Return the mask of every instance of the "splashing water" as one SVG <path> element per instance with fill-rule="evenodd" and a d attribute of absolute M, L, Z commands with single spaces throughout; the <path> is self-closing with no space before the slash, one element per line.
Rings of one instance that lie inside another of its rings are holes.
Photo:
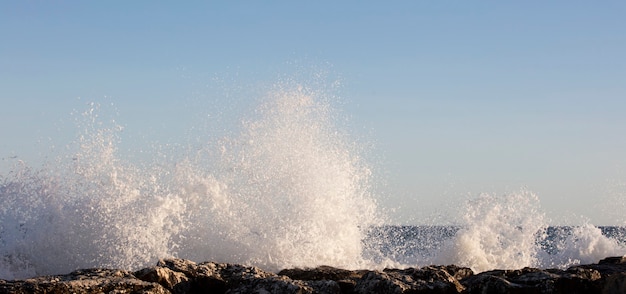
<path fill-rule="evenodd" d="M 556 254 L 549 255 L 544 253 L 542 255 L 542 267 L 551 267 L 566 268 L 573 265 L 594 263 L 608 256 L 622 256 L 626 255 L 626 247 L 618 240 L 624 240 L 624 236 L 614 236 L 614 238 L 608 237 L 602 233 L 601 229 L 590 224 L 574 227 L 567 231 L 561 234 L 561 240 L 556 240 L 554 246 L 556 250 Z"/>
<path fill-rule="evenodd" d="M 22 278 L 38 275 L 66 273 L 77 268 L 100 267 L 134 269 L 154 264 L 158 258 L 178 257 L 201 261 L 232 262 L 259 266 L 269 270 L 293 267 L 309 267 L 323 264 L 351 269 L 360 268 L 404 267 L 431 264 L 454 264 L 470 267 L 477 272 L 499 268 L 544 267 L 565 267 L 580 263 L 596 262 L 603 257 L 626 254 L 624 243 L 603 235 L 599 228 L 589 225 L 574 228 L 558 234 L 550 233 L 536 195 L 525 190 L 501 196 L 484 194 L 466 203 L 460 226 L 386 226 L 371 192 L 372 173 L 363 157 L 363 150 L 336 126 L 337 114 L 327 96 L 305 87 L 282 84 L 270 91 L 257 108 L 242 121 L 241 131 L 182 151 L 174 147 L 145 161 L 136 162 L 125 159 L 119 150 L 121 127 L 114 122 L 104 122 L 98 117 L 99 107 L 93 103 L 80 119 L 80 134 L 67 153 L 37 169 L 17 160 L 9 173 L 0 176 L 0 279 Z"/>
<path fill-rule="evenodd" d="M 122 160 L 117 149 L 119 126 L 98 121 L 96 104 L 84 114 L 83 131 L 69 156 L 64 156 L 38 170 L 19 163 L 0 181 L 0 278 L 21 278 L 36 275 L 65 273 L 78 268 L 107 267 L 134 269 L 155 263 L 158 258 L 178 256 L 199 261 L 214 260 L 256 265 L 272 270 L 288 267 L 326 264 L 349 268 L 363 267 L 366 261 L 361 257 L 363 230 L 379 221 L 375 202 L 369 193 L 371 173 L 355 145 L 333 125 L 333 109 L 323 96 L 303 87 L 277 87 L 243 125 L 241 133 L 207 145 L 198 152 L 175 161 L 159 159 L 138 166 Z"/>
<path fill-rule="evenodd" d="M 544 228 L 543 214 L 539 212 L 539 201 L 537 196 L 527 191 L 523 191 L 499 197 L 487 194 L 481 195 L 476 199 L 467 203 L 463 219 L 464 223 L 454 238 L 444 245 L 441 251 L 435 258 L 435 262 L 448 264 L 452 263 L 469 267 L 478 272 L 498 268 L 518 268 L 538 265 L 537 255 L 538 253 L 537 236 Z"/>
<path fill-rule="evenodd" d="M 61 157 L 37 171 L 25 165 L 19 166 L 14 173 L 3 179 L 0 192 L 1 211 L 0 216 L 0 255 L 3 259 L 3 276 L 23 277 L 33 275 L 67 272 L 74 269 L 97 266 L 131 268 L 154 260 L 155 256 L 170 256 L 174 245 L 170 236 L 180 233 L 184 227 L 181 216 L 185 206 L 181 197 L 169 193 L 154 175 L 149 175 L 132 165 L 121 161 L 117 156 L 116 137 L 117 126 L 106 128 L 96 123 L 95 107 L 85 113 L 83 118 L 88 124 L 74 146 L 76 150 L 71 156 Z"/>
<path fill-rule="evenodd" d="M 221 258 L 228 260 L 251 261 L 255 264 L 274 269 L 278 267 L 305 266 L 322 263 L 346 267 L 355 267 L 361 262 L 362 230 L 376 223 L 375 203 L 368 193 L 370 172 L 356 153 L 355 147 L 334 129 L 330 119 L 332 115 L 330 105 L 317 101 L 300 88 L 294 91 L 285 92 L 281 90 L 270 95 L 270 99 L 257 110 L 258 119 L 244 122 L 244 131 L 238 138 L 225 140 L 221 146 L 218 164 L 217 181 L 197 178 L 183 180 L 195 185 L 194 190 L 211 190 L 208 202 L 209 214 L 200 209 L 190 223 L 209 223 L 220 228 L 215 231 L 207 231 L 197 226 L 197 235 L 209 234 L 203 238 L 223 240 L 217 248 L 224 246 L 235 249 Z M 193 168 L 182 173 L 188 178 Z M 190 252 L 201 252 L 202 248 L 195 248 Z"/>
<path fill-rule="evenodd" d="M 544 214 L 540 209 L 539 198 L 533 193 L 524 189 L 518 192 L 500 196 L 483 194 L 466 204 L 462 224 L 456 234 L 446 242 L 432 258 L 426 258 L 426 263 L 453 264 L 470 267 L 476 272 L 497 269 L 514 269 L 526 267 L 553 268 L 563 269 L 577 264 L 594 263 L 608 256 L 618 256 L 626 254 L 626 247 L 617 240 L 625 241 L 624 236 L 606 236 L 599 228 L 589 224 L 576 227 L 549 227 L 546 223 Z"/>

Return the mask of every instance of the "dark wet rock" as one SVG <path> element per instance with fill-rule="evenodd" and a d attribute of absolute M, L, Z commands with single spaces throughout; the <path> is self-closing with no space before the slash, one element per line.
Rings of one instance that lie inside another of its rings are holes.
<path fill-rule="evenodd" d="M 465 267 L 461 267 L 454 265 L 449 265 L 445 266 L 437 266 L 444 270 L 455 278 L 455 279 L 460 280 L 471 276 L 475 274 L 474 273 L 470 268 Z"/>
<path fill-rule="evenodd" d="M 139 279 L 148 282 L 155 283 L 159 284 L 167 289 L 173 293 L 186 293 L 190 292 L 191 288 L 191 284 L 190 279 L 184 273 L 180 272 L 174 271 L 168 268 L 156 266 L 157 267 L 146 268 L 135 272 L 135 276 Z"/>
<path fill-rule="evenodd" d="M 301 280 L 313 280 L 317 281 L 322 280 L 352 280 L 360 278 L 369 271 L 365 270 L 355 271 L 348 270 L 327 266 L 320 266 L 315 268 L 301 269 L 297 268 L 293 269 L 285 269 L 280 271 L 277 275 L 282 275 L 287 276 L 292 279 Z"/>
<path fill-rule="evenodd" d="M 356 281 L 360 279 L 365 274 L 370 271 L 364 270 L 359 270 L 353 271 L 327 266 L 321 266 L 316 268 L 302 269 L 297 268 L 293 269 L 286 269 L 279 272 L 278 275 L 283 275 L 295 280 L 301 280 L 319 283 L 326 283 L 333 282 L 337 285 L 327 285 L 314 287 L 316 290 L 323 286 L 326 290 L 316 293 L 354 293 L 354 289 L 356 285 Z M 336 287 L 338 287 L 339 292 L 334 292 Z"/>
<path fill-rule="evenodd" d="M 543 270 L 534 268 L 525 268 L 520 270 L 497 270 L 480 273 L 462 280 L 461 282 L 467 289 L 467 293 L 599 293 L 601 287 L 597 281 L 602 278 L 600 273 L 594 270 L 586 269 L 573 268 L 566 271 L 554 269 Z"/>
<path fill-rule="evenodd" d="M 580 265 L 573 267 L 575 268 L 595 269 L 603 275 L 608 275 L 621 272 L 626 272 L 626 256 L 624 257 L 609 257 L 601 260 L 596 264 Z"/>
<path fill-rule="evenodd" d="M 143 281 L 136 278 L 129 272 L 120 270 L 98 269 L 90 269 L 86 270 L 78 270 L 66 275 L 37 277 L 31 279 L 11 281 L 0 281 L 0 293 L 64 293 L 127 293 L 164 294 L 169 292 L 160 285 Z"/>
<path fill-rule="evenodd" d="M 456 278 L 446 271 L 446 267 L 440 266 L 429 266 L 418 269 L 414 268 L 402 269 L 386 269 L 381 272 L 376 271 L 372 271 L 364 275 L 361 279 L 357 281 L 355 288 L 355 293 L 462 293 L 465 288 Z"/>
<path fill-rule="evenodd" d="M 613 264 L 614 265 L 625 265 L 626 267 L 626 256 L 621 256 L 617 257 L 608 257 L 599 261 L 598 264 L 601 265 Z"/>
<path fill-rule="evenodd" d="M 566 270 L 526 268 L 515 270 L 495 270 L 475 274 L 470 269 L 453 265 L 443 266 L 428 266 L 419 268 L 372 270 L 347 270 L 327 266 L 305 269 L 291 269 L 281 270 L 278 274 L 264 271 L 258 268 L 235 264 L 206 262 L 201 263 L 180 259 L 168 259 L 160 260 L 157 265 L 134 272 L 110 269 L 97 269 L 79 270 L 66 275 L 36 277 L 31 279 L 10 281 L 0 280 L 0 293 L 203 293 L 327 293 L 331 294 L 348 293 L 541 293 L 626 293 L 626 257 L 611 257 L 603 260 L 596 264 L 575 266 Z"/>
<path fill-rule="evenodd" d="M 557 276 L 550 273 L 536 269 L 528 268 L 520 270 L 498 270 L 483 272 L 465 279 L 461 282 L 467 287 L 467 293 L 550 293 L 553 281 Z"/>
<path fill-rule="evenodd" d="M 325 281 L 294 280 L 288 277 L 264 271 L 255 267 L 248 267 L 236 264 L 217 263 L 209 262 L 197 263 L 188 260 L 174 259 L 160 260 L 156 267 L 144 269 L 135 273 L 136 277 L 146 281 L 158 283 L 173 293 L 294 293 L 342 293 L 337 283 L 331 280 Z"/>
<path fill-rule="evenodd" d="M 622 293 L 620 294 L 626 293 L 626 273 L 622 272 L 623 273 L 616 273 L 611 275 L 604 280 L 602 284 L 603 293 L 609 294 L 609 293 L 613 294 Z"/>
<path fill-rule="evenodd" d="M 335 281 L 311 281 L 293 280 L 285 276 L 274 276 L 262 279 L 252 279 L 247 281 L 247 283 L 240 283 L 235 287 L 230 289 L 225 293 L 303 293 L 320 293 L 337 294 L 342 293 L 338 285 Z"/>
<path fill-rule="evenodd" d="M 626 293 L 626 256 L 619 257 L 608 257 L 598 262 L 597 264 L 581 265 L 570 268 L 568 271 L 576 270 L 583 271 L 591 271 L 596 272 L 599 277 L 596 280 L 599 288 L 602 289 L 603 293 Z"/>
<path fill-rule="evenodd" d="M 466 289 L 466 293 L 481 293 L 485 294 L 498 293 L 524 293 L 522 290 L 523 286 L 510 282 L 506 278 L 499 275 L 484 274 L 480 274 L 468 278 L 462 282 Z"/>

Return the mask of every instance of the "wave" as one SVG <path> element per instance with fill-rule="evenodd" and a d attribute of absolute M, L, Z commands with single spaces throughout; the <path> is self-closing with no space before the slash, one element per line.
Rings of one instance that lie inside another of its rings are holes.
<path fill-rule="evenodd" d="M 375 201 L 369 191 L 371 172 L 361 156 L 357 145 L 335 127 L 330 103 L 306 87 L 281 85 L 271 91 L 253 114 L 243 120 L 240 133 L 207 144 L 194 153 L 181 156 L 182 151 L 176 150 L 166 156 L 155 156 L 152 162 L 136 164 L 123 160 L 118 151 L 120 126 L 100 121 L 98 115 L 98 105 L 94 104 L 83 114 L 82 131 L 72 151 L 37 170 L 19 162 L 2 180 L 0 188 L 0 277 L 7 278 L 60 273 L 87 267 L 139 268 L 165 257 L 182 257 L 200 261 L 211 260 L 251 264 L 274 270 L 288 267 L 327 264 L 351 268 L 362 266 L 365 262 L 361 257 L 364 229 L 380 222 Z"/>
<path fill-rule="evenodd" d="M 539 199 L 533 192 L 523 190 L 503 195 L 482 194 L 466 202 L 460 224 L 452 226 L 382 226 L 371 229 L 366 242 L 372 246 L 366 253 L 374 261 L 403 267 L 436 264 L 454 264 L 470 268 L 476 272 L 498 269 L 517 269 L 528 267 L 565 269 L 573 265 L 595 263 L 608 256 L 622 256 L 626 254 L 626 227 L 617 226 L 607 227 L 598 227 L 588 224 L 577 226 L 548 226 L 540 207 Z"/>
<path fill-rule="evenodd" d="M 388 222 L 372 194 L 373 176 L 362 147 L 337 125 L 338 115 L 329 98 L 314 89 L 299 85 L 279 84 L 269 92 L 254 111 L 241 119 L 240 131 L 206 143 L 198 148 L 173 148 L 158 151 L 139 162 L 131 160 L 118 149 L 122 128 L 113 121 L 102 121 L 98 104 L 91 104 L 80 118 L 78 139 L 64 153 L 36 168 L 15 159 L 9 172 L 0 176 L 0 278 L 5 279 L 64 273 L 80 268 L 100 267 L 134 269 L 152 265 L 160 258 L 177 257 L 200 261 L 230 262 L 259 266 L 269 270 L 327 265 L 352 269 L 414 266 L 435 263 L 453 263 L 480 271 L 497 268 L 542 267 L 563 267 L 578 263 L 594 262 L 606 256 L 626 253 L 623 243 L 605 236 L 593 225 L 578 227 L 549 245 L 555 250 L 548 253 L 544 243 L 547 227 L 537 196 L 528 191 L 499 196 L 484 194 L 467 203 L 461 225 L 417 233 L 410 228 L 400 233 L 380 230 Z"/>

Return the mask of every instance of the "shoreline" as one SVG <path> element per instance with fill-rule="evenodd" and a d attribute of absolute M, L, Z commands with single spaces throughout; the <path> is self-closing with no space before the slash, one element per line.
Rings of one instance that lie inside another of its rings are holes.
<path fill-rule="evenodd" d="M 0 293 L 181 293 L 402 293 L 626 293 L 626 256 L 606 258 L 594 264 L 576 265 L 565 270 L 528 268 L 504 270 L 494 270 L 477 273 L 468 268 L 454 265 L 440 266 L 435 265 L 418 268 L 371 270 L 348 270 L 326 266 L 303 269 L 284 269 L 277 273 L 268 272 L 259 268 L 235 264 L 206 262 L 198 263 L 183 259 L 162 259 L 154 266 L 135 271 L 99 268 L 78 270 L 67 274 L 35 277 L 22 280 L 0 280 Z"/>

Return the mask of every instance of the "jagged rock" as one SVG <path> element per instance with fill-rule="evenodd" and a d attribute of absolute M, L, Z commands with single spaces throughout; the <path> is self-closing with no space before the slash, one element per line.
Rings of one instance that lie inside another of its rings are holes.
<path fill-rule="evenodd" d="M 309 281 L 293 280 L 285 276 L 275 276 L 262 279 L 252 279 L 248 280 L 248 283 L 241 283 L 236 287 L 229 290 L 225 293 L 242 293 L 280 293 L 291 294 L 300 293 L 304 294 L 311 293 L 320 293 L 337 294 L 342 293 L 338 284 L 334 281 Z"/>
<path fill-rule="evenodd" d="M 124 270 L 104 269 L 92 269 L 75 271 L 66 275 L 46 276 L 23 280 L 11 281 L 0 280 L 0 293 L 174 293 L 178 294 L 189 293 L 324 293 L 332 294 L 349 293 L 539 293 L 626 293 L 626 258 L 622 257 L 606 258 L 597 264 L 575 266 L 566 270 L 526 268 L 517 270 L 496 270 L 474 274 L 470 269 L 452 265 L 402 269 L 387 269 L 380 271 L 364 270 L 352 271 L 325 266 L 309 269 L 286 269 L 277 274 L 264 271 L 258 268 L 234 264 L 208 262 L 198 263 L 181 259 L 161 259 L 156 266 L 143 269 L 132 273 Z"/>
<path fill-rule="evenodd" d="M 353 271 L 326 266 L 320 266 L 320 267 L 309 269 L 286 269 L 279 272 L 278 275 L 284 275 L 294 280 L 315 281 L 323 282 L 334 281 L 337 285 L 339 287 L 340 293 L 353 293 L 356 285 L 356 281 L 369 271 L 365 270 L 361 270 Z M 322 293 L 334 293 L 333 290 L 327 290 Z"/>
<path fill-rule="evenodd" d="M 402 270 L 396 269 L 386 269 L 382 272 L 372 271 L 364 275 L 361 279 L 357 281 L 355 288 L 355 293 L 452 293 L 461 293 L 466 288 L 460 282 L 446 271 L 444 266 L 429 266 L 420 269 L 412 268 Z"/>
<path fill-rule="evenodd" d="M 621 272 L 626 272 L 626 256 L 622 257 L 610 257 L 600 260 L 597 264 L 577 265 L 572 268 L 578 268 L 593 269 L 599 271 L 603 275 L 608 275 Z"/>
<path fill-rule="evenodd" d="M 320 267 L 305 269 L 301 269 L 297 268 L 293 269 L 285 269 L 280 271 L 277 275 L 282 275 L 290 277 L 291 279 L 302 280 L 312 280 L 316 281 L 323 280 L 333 280 L 335 281 L 340 280 L 357 279 L 362 277 L 368 270 L 353 271 L 327 266 L 318 266 Z"/>
<path fill-rule="evenodd" d="M 148 282 L 157 283 L 164 287 L 173 293 L 187 293 L 190 291 L 191 287 L 190 279 L 183 273 L 174 271 L 168 268 L 156 266 L 157 267 L 146 268 L 135 272 L 135 276 L 139 279 Z"/>
<path fill-rule="evenodd" d="M 127 293 L 162 294 L 170 293 L 160 285 L 155 283 L 150 283 L 137 279 L 129 272 L 120 270 L 98 269 L 90 269 L 86 270 L 78 270 L 66 275 L 54 276 L 47 276 L 15 281 L 4 281 L 0 282 L 0 293 L 48 293 L 52 294 L 59 293 Z"/>
<path fill-rule="evenodd" d="M 255 267 L 250 267 L 234 264 L 223 264 L 208 262 L 198 264 L 192 261 L 177 259 L 168 259 L 159 261 L 156 267 L 144 269 L 135 273 L 137 277 L 146 281 L 158 283 L 173 293 L 204 293 L 208 291 L 212 293 L 342 293 L 336 281 L 310 281 L 294 280 L 288 277 L 267 272 Z"/>
<path fill-rule="evenodd" d="M 498 270 L 483 272 L 460 281 L 467 289 L 467 293 L 599 293 L 600 288 L 597 282 L 601 277 L 599 272 L 591 269 L 573 268 L 566 271 L 554 269 L 544 270 L 533 268 L 526 268 L 519 270 Z"/>
<path fill-rule="evenodd" d="M 626 273 L 616 273 L 611 275 L 606 278 L 604 282 L 601 286 L 602 290 L 602 293 L 609 294 L 621 294 L 626 293 Z"/>
<path fill-rule="evenodd" d="M 603 259 L 598 262 L 599 265 L 607 264 L 611 264 L 616 265 L 614 264 L 622 265 L 626 265 L 626 256 L 620 256 L 616 257 L 608 257 Z"/>
<path fill-rule="evenodd" d="M 454 277 L 455 279 L 460 280 L 471 276 L 475 274 L 474 273 L 470 268 L 465 267 L 461 267 L 454 265 L 449 265 L 445 266 L 438 266 Z"/>
<path fill-rule="evenodd" d="M 580 265 L 571 268 L 568 270 L 590 270 L 598 272 L 601 278 L 597 279 L 596 278 L 598 287 L 604 293 L 626 293 L 626 256 L 622 256 L 618 257 L 608 257 L 600 261 L 596 264 Z"/>
<path fill-rule="evenodd" d="M 466 288 L 466 293 L 472 294 L 474 293 L 489 294 L 512 293 L 524 293 L 521 285 L 516 284 L 509 281 L 505 278 L 501 276 L 497 275 L 483 274 L 478 274 L 478 275 L 470 277 L 462 281 L 463 284 Z"/>
<path fill-rule="evenodd" d="M 162 259 L 157 264 L 157 268 L 160 267 L 184 275 L 184 278 L 179 279 L 178 283 L 173 284 L 169 287 L 160 283 L 173 293 L 202 293 L 206 289 L 210 289 L 214 293 L 224 293 L 227 289 L 227 282 L 222 276 L 221 269 L 228 265 L 208 262 L 198 264 L 190 260 L 178 259 Z M 162 277 L 161 281 L 171 275 L 165 270 L 166 276 Z"/>
<path fill-rule="evenodd" d="M 599 281 L 602 277 L 600 273 L 597 270 L 580 268 L 571 268 L 563 272 L 559 272 L 559 276 L 556 280 L 554 286 L 555 291 L 559 293 L 593 293 L 599 291 L 600 288 Z"/>

